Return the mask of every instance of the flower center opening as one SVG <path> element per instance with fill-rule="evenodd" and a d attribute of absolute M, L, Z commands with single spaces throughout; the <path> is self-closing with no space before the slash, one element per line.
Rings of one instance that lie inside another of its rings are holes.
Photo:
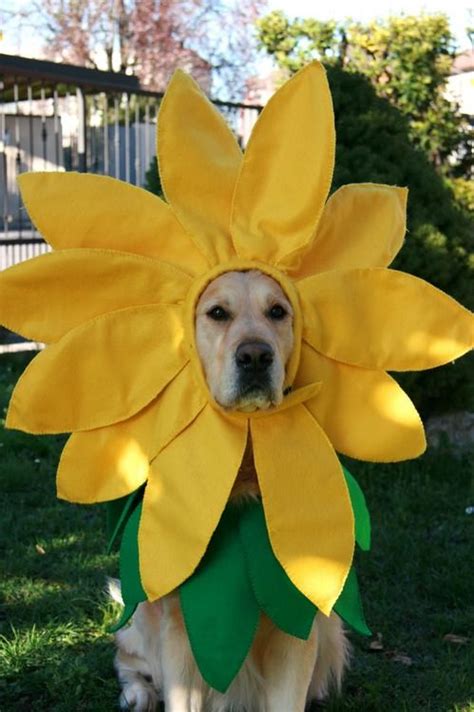
<path fill-rule="evenodd" d="M 186 300 L 186 318 L 187 340 L 197 382 L 213 405 L 226 410 L 248 413 L 268 410 L 281 404 L 284 396 L 289 392 L 298 366 L 301 343 L 301 313 L 297 293 L 293 283 L 284 274 L 266 265 L 241 260 L 217 267 L 194 282 Z"/>

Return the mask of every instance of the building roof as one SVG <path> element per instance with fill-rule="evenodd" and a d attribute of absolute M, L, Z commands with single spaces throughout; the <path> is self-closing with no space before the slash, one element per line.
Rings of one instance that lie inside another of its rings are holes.
<path fill-rule="evenodd" d="M 4 84 L 3 89 L 7 88 L 8 84 L 15 83 L 34 82 L 80 86 L 85 90 L 135 92 L 140 89 L 139 81 L 135 76 L 103 71 L 67 64 L 10 55 L 0 54 L 0 74 L 3 78 Z"/>
<path fill-rule="evenodd" d="M 474 71 L 474 49 L 470 49 L 465 51 L 457 56 L 454 61 L 452 68 L 451 74 L 461 74 L 461 73 Z"/>

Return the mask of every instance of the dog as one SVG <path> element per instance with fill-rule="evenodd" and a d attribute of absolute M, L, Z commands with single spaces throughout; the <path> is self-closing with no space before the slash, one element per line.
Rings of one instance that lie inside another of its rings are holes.
<path fill-rule="evenodd" d="M 115 635 L 118 650 L 115 665 L 121 687 L 120 709 L 147 712 L 155 710 L 159 700 L 163 701 L 166 712 L 302 712 L 311 700 L 325 698 L 332 684 L 339 692 L 343 674 L 349 659 L 349 644 L 340 619 L 333 613 L 328 617 L 317 613 L 309 639 L 304 642 L 281 631 L 266 617 L 262 617 L 252 648 L 240 671 L 225 694 L 215 691 L 204 682 L 194 661 L 188 640 L 177 594 L 172 593 L 159 601 L 140 603 L 129 624 Z M 195 327 L 196 345 L 210 392 L 219 405 L 225 408 L 250 412 L 279 405 L 284 397 L 285 368 L 293 348 L 293 315 L 291 305 L 277 281 L 257 270 L 228 272 L 214 279 L 202 293 L 196 306 Z M 259 491 L 250 440 L 230 497 L 234 500 L 259 496 Z M 111 585 L 112 596 L 120 601 L 119 584 Z"/>

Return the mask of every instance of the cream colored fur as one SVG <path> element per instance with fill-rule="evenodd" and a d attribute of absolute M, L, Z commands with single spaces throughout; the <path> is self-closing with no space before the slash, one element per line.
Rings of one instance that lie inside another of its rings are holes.
<path fill-rule="evenodd" d="M 256 270 L 245 272 L 231 272 L 223 274 L 211 282 L 200 297 L 196 310 L 196 344 L 204 369 L 209 388 L 216 401 L 226 408 L 248 409 L 252 408 L 267 408 L 272 405 L 277 405 L 282 401 L 285 366 L 293 347 L 293 320 L 292 307 L 276 281 Z M 270 372 L 271 377 L 269 390 L 252 396 L 250 400 L 239 395 L 235 353 L 240 344 L 249 341 L 264 342 L 270 346 L 275 356 Z M 231 318 L 226 321 L 215 321 L 208 316 L 213 306 L 223 307 Z M 277 305 L 283 307 L 288 315 L 283 320 L 270 320 L 267 315 L 268 309 Z"/>
<path fill-rule="evenodd" d="M 166 712 L 303 712 L 308 701 L 325 698 L 331 686 L 340 691 L 343 673 L 349 659 L 349 646 L 340 620 L 334 613 L 328 618 L 318 612 L 309 640 L 303 641 L 281 632 L 263 615 L 250 653 L 226 694 L 217 693 L 204 682 L 194 661 L 187 637 L 177 594 L 172 594 L 157 602 L 139 604 L 129 626 L 116 633 L 117 652 L 115 663 L 121 688 L 120 707 L 138 712 L 153 712 L 159 700 L 163 700 Z M 267 407 L 281 402 L 285 368 L 293 343 L 291 307 L 277 282 L 255 270 L 243 273 L 228 273 L 215 279 L 201 295 L 196 312 L 196 342 L 210 390 L 217 401 L 225 407 L 248 410 Z M 234 354 L 239 344 L 246 341 L 266 342 L 272 350 L 274 357 L 268 382 L 262 392 L 245 398 L 239 392 Z M 249 442 L 231 496 L 235 499 L 259 495 L 251 443 Z M 208 316 L 214 306 L 223 307 L 231 317 L 217 322 Z M 282 306 L 287 314 L 283 319 L 271 320 L 269 310 L 276 305 Z M 109 590 L 113 598 L 120 600 L 120 582 L 110 582 Z"/>
<path fill-rule="evenodd" d="M 331 685 L 339 691 L 344 669 L 348 662 L 349 648 L 340 619 L 334 614 L 327 618 L 318 612 L 309 641 L 302 641 L 282 633 L 267 619 L 263 618 L 251 651 L 241 670 L 224 696 L 207 686 L 200 675 L 190 649 L 176 595 L 172 594 L 158 603 L 143 603 L 139 605 L 130 625 L 116 634 L 117 652 L 115 664 L 122 690 L 119 703 L 122 709 L 137 712 L 154 712 L 159 699 L 164 701 L 166 712 L 303 712 L 306 703 L 314 699 L 321 700 L 326 697 Z"/>

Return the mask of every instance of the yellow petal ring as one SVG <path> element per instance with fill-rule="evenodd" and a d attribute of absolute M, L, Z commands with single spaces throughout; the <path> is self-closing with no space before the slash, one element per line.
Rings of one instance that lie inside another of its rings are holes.
<path fill-rule="evenodd" d="M 55 251 L 0 273 L 0 322 L 19 333 L 51 344 L 27 368 L 12 397 L 6 425 L 32 432 L 72 432 L 58 467 L 58 496 L 71 501 L 94 503 L 122 497 L 146 483 L 139 537 L 141 579 L 151 601 L 173 590 L 195 570 L 219 521 L 239 469 L 247 442 L 251 436 L 267 525 L 275 554 L 295 585 L 327 615 L 332 609 L 351 566 L 354 546 L 354 522 L 347 489 L 336 451 L 360 459 L 385 462 L 416 457 L 426 448 L 423 427 L 413 404 L 385 370 L 425 369 L 448 362 L 473 348 L 473 316 L 448 296 L 419 279 L 387 268 L 402 246 L 406 227 L 407 192 L 404 188 L 373 184 L 345 185 L 328 198 L 334 162 L 334 120 L 330 94 L 323 66 L 314 61 L 278 90 L 259 117 L 244 155 L 218 111 L 184 72 L 175 73 L 162 103 L 158 121 L 158 161 L 167 203 L 145 191 L 107 177 L 59 173 L 26 174 L 19 178 L 23 199 L 33 221 Z M 195 345 L 194 324 L 196 303 L 206 286 L 224 272 L 256 269 L 277 280 L 294 310 L 294 349 L 287 367 L 285 386 L 294 388 L 279 407 L 249 414 L 225 410 L 210 395 Z"/>

